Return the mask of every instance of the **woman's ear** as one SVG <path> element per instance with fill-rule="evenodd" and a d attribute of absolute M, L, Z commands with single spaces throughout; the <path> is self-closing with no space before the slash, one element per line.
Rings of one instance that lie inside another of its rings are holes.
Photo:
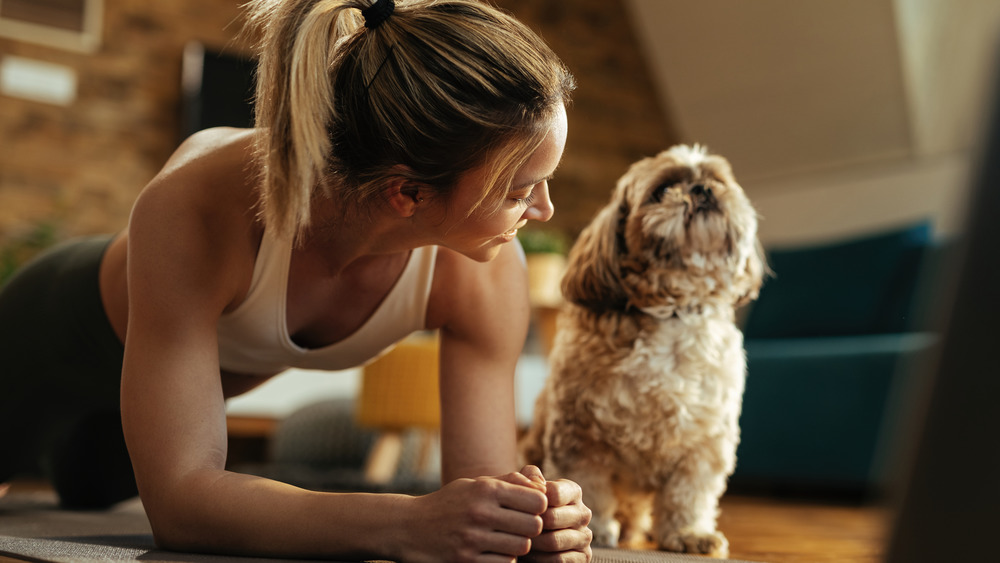
<path fill-rule="evenodd" d="M 422 205 L 429 190 L 421 184 L 396 175 L 388 183 L 384 191 L 385 198 L 391 208 L 401 217 L 412 217 L 416 212 L 418 207 Z"/>

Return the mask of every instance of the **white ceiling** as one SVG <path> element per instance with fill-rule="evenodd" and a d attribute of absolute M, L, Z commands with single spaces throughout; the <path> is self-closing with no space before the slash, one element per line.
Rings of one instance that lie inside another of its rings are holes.
<path fill-rule="evenodd" d="M 703 143 L 728 156 L 746 177 L 770 177 L 835 168 L 859 163 L 967 149 L 970 126 L 975 124 L 984 71 L 1000 19 L 1000 0 L 627 0 L 664 103 L 686 141 Z"/>

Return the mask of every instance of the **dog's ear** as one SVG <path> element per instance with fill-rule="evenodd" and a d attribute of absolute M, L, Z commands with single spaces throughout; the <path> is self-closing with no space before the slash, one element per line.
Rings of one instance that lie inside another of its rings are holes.
<path fill-rule="evenodd" d="M 624 310 L 627 304 L 627 295 L 622 291 L 620 275 L 620 258 L 627 251 L 623 246 L 623 231 L 629 208 L 622 199 L 606 205 L 582 232 L 570 252 L 567 269 L 562 281 L 563 296 L 570 302 L 597 311 Z"/>
<path fill-rule="evenodd" d="M 757 298 L 765 277 L 773 274 L 766 262 L 765 253 L 762 245 L 759 240 L 755 240 L 754 250 L 747 255 L 745 268 L 743 274 L 743 282 L 741 285 L 746 285 L 746 291 L 738 297 L 735 303 L 735 307 L 739 307 L 749 303 Z"/>

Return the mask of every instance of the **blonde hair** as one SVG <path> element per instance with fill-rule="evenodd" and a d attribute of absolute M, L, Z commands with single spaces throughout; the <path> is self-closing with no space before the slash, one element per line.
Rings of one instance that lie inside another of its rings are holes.
<path fill-rule="evenodd" d="M 487 181 L 479 205 L 501 202 L 516 170 L 540 144 L 559 105 L 567 102 L 574 85 L 572 75 L 542 40 L 512 16 L 476 0 L 398 0 L 394 12 L 379 25 L 367 29 L 361 14 L 374 0 L 250 0 L 249 22 L 260 30 L 255 116 L 258 129 L 257 155 L 261 165 L 260 202 L 268 227 L 293 236 L 310 222 L 310 204 L 318 189 L 345 202 L 369 203 L 391 177 L 402 175 L 446 195 L 462 173 L 485 164 Z"/>

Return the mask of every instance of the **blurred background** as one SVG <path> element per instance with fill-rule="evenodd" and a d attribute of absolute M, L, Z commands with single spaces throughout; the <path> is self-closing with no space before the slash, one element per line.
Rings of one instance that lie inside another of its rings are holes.
<path fill-rule="evenodd" d="M 885 442 L 913 385 L 899 376 L 901 363 L 916 361 L 934 342 L 920 304 L 932 299 L 934 284 L 923 274 L 937 262 L 937 245 L 960 234 L 1000 26 L 1000 2 L 990 0 L 496 0 L 542 35 L 568 64 L 579 82 L 569 114 L 570 135 L 562 164 L 550 186 L 557 213 L 545 230 L 570 242 L 597 211 L 629 164 L 680 142 L 702 144 L 730 159 L 737 177 L 761 215 L 760 237 L 778 271 L 746 325 L 750 366 L 740 470 L 746 484 L 789 483 L 854 490 L 868 488 L 884 471 Z M 241 120 L 249 100 L 246 59 L 251 41 L 242 35 L 240 0 L 0 0 L 0 259 L 8 272 L 38 248 L 75 235 L 118 231 L 125 226 L 132 201 L 185 136 L 219 117 L 213 111 Z M 316 396 L 349 396 L 357 390 L 360 374 L 337 380 L 302 373 L 300 382 L 250 397 L 232 409 L 249 417 L 282 419 Z M 520 377 L 520 420 L 530 421 L 530 400 L 545 373 L 544 342 L 528 350 Z M 537 339 L 559 299 L 550 294 L 538 300 Z M 877 319 L 843 318 L 853 304 L 863 316 L 890 301 L 893 309 Z M 829 298 L 846 291 L 847 307 Z M 271 436 L 272 425 L 246 433 Z M 814 318 L 787 319 L 789 309 Z M 847 270 L 857 274 L 845 281 L 836 277 Z"/>
<path fill-rule="evenodd" d="M 551 225 L 573 236 L 587 222 L 629 163 L 678 142 L 699 142 L 728 157 L 763 218 L 760 237 L 770 245 L 820 240 L 930 217 L 942 233 L 956 228 L 1000 11 L 994 0 L 707 0 L 696 2 L 676 0 L 503 0 L 498 2 L 536 29 L 568 63 L 580 82 L 570 114 L 571 137 L 552 192 L 558 211 Z M 133 0 L 3 0 L 0 4 L 0 55 L 4 58 L 0 110 L 0 245 L 46 224 L 62 236 L 122 229 L 134 198 L 186 133 L 182 68 L 186 46 L 197 41 L 208 50 L 236 56 L 249 54 L 249 42 L 242 37 L 239 0 L 178 0 L 152 3 Z M 35 89 L 24 82 L 45 81 Z"/>

